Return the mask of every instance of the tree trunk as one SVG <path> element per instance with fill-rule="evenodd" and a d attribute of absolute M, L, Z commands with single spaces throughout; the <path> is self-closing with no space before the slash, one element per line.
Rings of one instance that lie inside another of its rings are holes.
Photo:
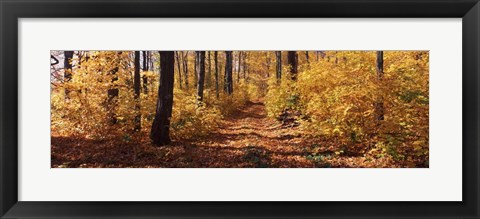
<path fill-rule="evenodd" d="M 383 58 L 383 51 L 377 51 L 376 54 L 376 67 L 377 77 L 378 81 L 382 80 L 384 72 L 383 71 L 384 67 Z M 381 97 L 379 97 L 375 105 L 375 109 L 376 113 L 375 112 L 376 120 L 381 121 L 379 120 L 384 120 L 384 111 L 383 98 Z"/>
<path fill-rule="evenodd" d="M 194 57 L 194 82 L 196 85 L 198 82 L 198 74 L 197 76 L 196 71 L 198 67 L 199 63 L 199 59 L 198 55 L 200 55 L 196 52 L 194 52 L 195 56 Z"/>
<path fill-rule="evenodd" d="M 298 69 L 298 61 L 297 52 L 295 51 L 288 51 L 288 55 L 287 59 L 289 67 L 289 70 L 290 76 L 292 80 L 296 80 Z"/>
<path fill-rule="evenodd" d="M 72 62 L 74 51 L 64 51 L 64 82 L 68 82 L 71 81 L 72 77 L 72 69 L 73 67 Z M 70 91 L 67 87 L 69 86 L 67 85 L 65 89 L 65 99 L 70 99 L 69 95 Z"/>
<path fill-rule="evenodd" d="M 173 103 L 173 96 L 174 74 L 174 51 L 164 51 L 160 53 L 160 80 L 158 92 L 158 96 L 155 117 L 152 126 L 150 137 L 154 144 L 159 146 L 168 144 L 171 142 L 169 134 L 170 122 L 172 113 Z"/>
<path fill-rule="evenodd" d="M 177 65 L 179 80 L 179 88 L 182 89 L 182 78 L 180 59 L 179 57 L 180 55 L 178 51 L 176 52 L 175 53 L 176 61 Z"/>
<path fill-rule="evenodd" d="M 309 53 L 307 50 L 305 53 L 307 63 L 309 64 Z"/>
<path fill-rule="evenodd" d="M 208 73 L 206 77 L 207 82 L 206 83 L 207 88 L 211 88 L 211 74 L 212 76 L 211 71 L 211 53 L 212 52 L 208 51 Z"/>
<path fill-rule="evenodd" d="M 225 51 L 226 56 L 225 73 L 225 92 L 229 95 L 231 95 L 233 93 L 233 89 L 232 68 L 233 61 L 232 58 L 232 51 Z"/>
<path fill-rule="evenodd" d="M 139 131 L 141 128 L 141 123 L 140 102 L 140 53 L 139 51 L 135 51 L 134 62 L 134 92 L 135 106 L 135 110 L 137 114 L 135 117 L 134 122 L 134 131 Z M 145 52 L 146 51 L 143 51 L 144 58 L 143 63 L 144 69 L 146 65 Z"/>
<path fill-rule="evenodd" d="M 146 94 L 148 93 L 148 80 L 146 75 L 145 74 L 149 69 L 149 60 L 148 56 L 149 52 L 148 51 L 144 51 L 142 52 L 143 58 L 143 71 L 144 73 L 142 77 L 143 81 L 143 93 Z"/>
<path fill-rule="evenodd" d="M 247 78 L 247 67 L 248 69 L 247 64 L 247 53 L 245 52 L 241 53 L 243 54 L 243 69 L 244 79 L 246 82 Z"/>
<path fill-rule="evenodd" d="M 205 74 L 205 51 L 198 51 L 196 52 L 197 62 L 196 66 L 197 84 L 197 105 L 200 106 L 200 105 L 203 101 L 203 97 Z"/>
<path fill-rule="evenodd" d="M 242 63 L 241 61 L 242 53 L 243 52 L 239 51 L 238 56 L 238 61 L 237 76 L 237 80 L 239 83 L 240 79 L 241 63 Z"/>
<path fill-rule="evenodd" d="M 266 63 L 267 73 L 267 78 L 271 77 L 270 76 L 270 65 L 271 61 L 270 59 L 269 52 L 265 52 Z"/>
<path fill-rule="evenodd" d="M 275 52 L 276 56 L 276 78 L 278 82 L 280 82 L 282 75 L 282 56 L 281 51 L 277 51 Z"/>
<path fill-rule="evenodd" d="M 143 69 L 141 70 L 145 71 L 148 71 L 147 53 L 146 51 L 142 51 L 142 63 Z"/>
<path fill-rule="evenodd" d="M 108 95 L 107 102 L 107 111 L 108 111 L 107 115 L 110 120 L 111 124 L 116 124 L 117 120 L 115 112 L 117 104 L 117 98 L 119 95 L 119 90 L 116 86 L 114 82 L 118 80 L 118 76 L 116 75 L 119 69 L 119 65 L 121 64 L 121 59 L 120 54 L 121 56 L 122 52 L 118 52 L 118 59 L 116 64 L 117 66 L 109 72 L 112 76 L 113 75 L 110 87 L 107 92 L 107 97 Z"/>
<path fill-rule="evenodd" d="M 218 100 L 219 97 L 219 82 L 218 78 L 219 80 L 218 64 L 218 53 L 216 50 L 214 53 L 215 75 L 215 82 L 216 96 Z"/>
<path fill-rule="evenodd" d="M 183 57 L 183 65 L 185 81 L 185 87 L 188 91 L 189 86 L 188 81 L 188 50 Z M 183 55 L 183 52 L 182 53 Z"/>

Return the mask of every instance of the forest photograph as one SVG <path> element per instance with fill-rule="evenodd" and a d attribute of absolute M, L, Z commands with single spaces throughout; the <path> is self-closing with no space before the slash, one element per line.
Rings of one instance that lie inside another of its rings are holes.
<path fill-rule="evenodd" d="M 68 51 L 52 50 L 50 54 L 51 168 L 429 168 L 429 51 L 185 51 Z"/>

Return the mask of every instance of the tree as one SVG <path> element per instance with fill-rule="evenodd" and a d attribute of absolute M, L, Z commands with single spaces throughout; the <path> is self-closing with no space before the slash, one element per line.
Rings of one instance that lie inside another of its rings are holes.
<path fill-rule="evenodd" d="M 219 79 L 218 64 L 218 52 L 216 51 L 215 50 L 214 55 L 215 72 L 215 82 L 216 96 L 218 100 L 219 97 L 219 84 L 218 77 Z"/>
<path fill-rule="evenodd" d="M 240 75 L 241 65 L 242 61 L 241 63 L 242 52 L 240 50 L 238 53 L 238 60 L 237 75 L 237 80 L 239 83 L 240 79 Z"/>
<path fill-rule="evenodd" d="M 376 54 L 376 67 L 377 77 L 378 81 L 381 81 L 383 77 L 384 71 L 383 72 L 384 67 L 383 56 L 383 51 L 377 51 Z M 375 105 L 375 109 L 376 113 L 375 112 L 376 118 L 376 120 L 381 121 L 379 120 L 384 120 L 384 110 L 383 99 L 380 97 L 379 97 Z"/>
<path fill-rule="evenodd" d="M 68 82 L 71 81 L 72 77 L 72 67 L 73 69 L 72 61 L 74 52 L 72 51 L 64 51 L 64 82 Z M 69 99 L 69 95 L 70 91 L 68 88 L 65 88 L 65 99 Z"/>
<path fill-rule="evenodd" d="M 159 85 L 156 112 L 152 126 L 150 137 L 154 144 L 160 146 L 169 144 L 171 141 L 169 134 L 170 122 L 172 114 L 173 102 L 174 69 L 174 51 L 161 51 L 160 54 L 160 81 Z"/>
<path fill-rule="evenodd" d="M 282 74 L 282 56 L 281 51 L 277 51 L 275 52 L 276 58 L 276 77 L 278 82 L 280 81 Z"/>
<path fill-rule="evenodd" d="M 198 61 L 196 65 L 196 69 L 197 81 L 197 105 L 200 105 L 203 100 L 204 83 L 205 79 L 205 51 L 197 51 L 196 54 L 196 60 Z"/>
<path fill-rule="evenodd" d="M 212 52 L 208 51 L 208 74 L 206 76 L 206 84 L 207 88 L 211 88 L 211 81 L 212 83 L 211 75 L 212 77 L 211 72 L 211 53 Z"/>
<path fill-rule="evenodd" d="M 226 93 L 230 95 L 233 93 L 233 89 L 232 68 L 233 61 L 232 56 L 232 51 L 225 51 L 226 58 L 225 71 L 225 84 L 224 89 Z"/>
<path fill-rule="evenodd" d="M 175 52 L 176 61 L 178 69 L 179 82 L 178 85 L 179 83 L 179 88 L 182 89 L 182 76 L 180 64 L 179 52 Z"/>
<path fill-rule="evenodd" d="M 307 63 L 309 63 L 309 52 L 307 51 L 306 50 L 305 55 Z"/>
<path fill-rule="evenodd" d="M 186 51 L 183 57 L 183 66 L 185 81 L 185 86 L 188 91 L 189 86 L 188 81 L 188 51 Z M 183 52 L 182 53 L 183 55 Z"/>
<path fill-rule="evenodd" d="M 143 58 L 143 72 L 147 72 L 149 69 L 149 59 L 147 55 L 149 55 L 149 52 L 145 51 L 142 52 Z M 144 73 L 142 77 L 143 81 L 143 91 L 146 95 L 148 92 L 148 80 L 146 75 Z"/>
<path fill-rule="evenodd" d="M 107 109 L 108 113 L 107 115 L 110 120 L 111 124 L 116 124 L 117 120 L 115 112 L 114 112 L 117 105 L 117 99 L 119 95 L 119 90 L 116 84 L 114 83 L 119 80 L 118 79 L 117 73 L 121 64 L 121 58 L 122 52 L 118 52 L 116 57 L 113 57 L 114 59 L 116 58 L 118 63 L 116 65 L 109 73 L 112 77 L 110 87 L 107 92 L 107 97 L 108 95 L 107 102 Z"/>
<path fill-rule="evenodd" d="M 134 92 L 135 106 L 135 110 L 137 113 L 134 120 L 134 130 L 138 132 L 141 128 L 141 124 L 140 103 L 140 98 L 139 100 L 140 94 L 140 51 L 135 51 L 134 54 Z M 145 68 L 146 61 L 145 58 L 143 62 Z M 145 54 L 145 51 L 142 53 Z"/>
<path fill-rule="evenodd" d="M 289 70 L 290 76 L 292 80 L 296 80 L 297 75 L 298 71 L 298 61 L 297 52 L 295 51 L 288 51 L 287 56 L 288 56 L 287 59 L 289 67 Z"/>

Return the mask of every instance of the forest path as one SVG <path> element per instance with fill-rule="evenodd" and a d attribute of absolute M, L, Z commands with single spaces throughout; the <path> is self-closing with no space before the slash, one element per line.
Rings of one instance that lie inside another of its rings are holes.
<path fill-rule="evenodd" d="M 314 165 L 311 161 L 306 159 L 305 150 L 303 139 L 300 131 L 295 127 L 282 126 L 280 122 L 272 118 L 267 117 L 265 107 L 263 100 L 250 101 L 227 117 L 222 121 L 218 130 L 213 132 L 207 136 L 187 142 L 178 142 L 173 144 L 183 145 L 185 156 L 176 158 L 181 159 L 185 159 L 185 162 L 194 167 L 313 167 Z"/>

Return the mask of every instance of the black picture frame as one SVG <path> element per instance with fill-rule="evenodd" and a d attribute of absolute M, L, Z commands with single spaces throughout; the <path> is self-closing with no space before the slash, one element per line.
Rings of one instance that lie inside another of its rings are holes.
<path fill-rule="evenodd" d="M 0 0 L 1 37 L 0 112 L 0 217 L 5 218 L 117 218 L 212 218 L 216 217 L 233 218 L 364 218 L 479 218 L 479 128 L 479 76 L 480 5 L 477 0 L 256 0 L 144 0 L 140 1 L 130 0 L 111 1 L 107 0 Z M 449 17 L 462 18 L 463 50 L 462 96 L 463 130 L 463 202 L 457 202 L 30 202 L 18 201 L 18 30 L 18 18 L 70 18 L 72 17 L 106 18 L 163 17 L 203 17 L 222 18 L 229 17 L 286 18 L 301 17 L 396 18 L 400 17 L 413 18 L 440 18 Z"/>

